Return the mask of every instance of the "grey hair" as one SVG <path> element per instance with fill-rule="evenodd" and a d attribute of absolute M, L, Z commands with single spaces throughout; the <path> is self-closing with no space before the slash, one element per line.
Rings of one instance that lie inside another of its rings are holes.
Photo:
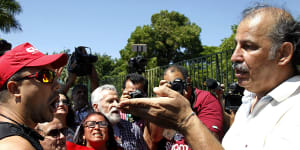
<path fill-rule="evenodd" d="M 282 8 L 279 8 L 264 4 L 258 4 L 254 7 L 245 9 L 243 12 L 243 16 L 242 20 L 247 19 L 245 18 L 253 17 L 257 14 L 261 12 L 268 12 L 275 21 L 274 25 L 272 26 L 270 31 L 268 35 L 272 42 L 272 45 L 271 50 L 269 55 L 269 59 L 274 59 L 276 55 L 277 51 L 284 42 L 289 42 L 293 44 L 294 49 L 294 53 L 292 59 L 292 63 L 294 68 L 296 72 L 297 70 L 295 66 L 300 64 L 300 32 L 300 26 L 299 22 L 296 21 L 288 11 Z"/>
<path fill-rule="evenodd" d="M 95 104 L 99 104 L 100 102 L 103 98 L 102 91 L 107 90 L 115 91 L 117 94 L 117 91 L 114 85 L 108 84 L 104 84 L 106 85 L 103 85 L 97 88 L 92 92 L 91 97 L 91 101 L 92 105 Z"/>

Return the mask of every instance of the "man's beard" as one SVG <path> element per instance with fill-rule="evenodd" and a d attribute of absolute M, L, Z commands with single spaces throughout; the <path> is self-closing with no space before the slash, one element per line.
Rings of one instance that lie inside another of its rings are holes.
<path fill-rule="evenodd" d="M 111 107 L 113 108 L 109 111 L 111 112 L 105 113 L 103 112 L 101 108 L 100 111 L 105 115 L 112 125 L 119 123 L 121 118 L 120 116 L 120 112 L 119 111 L 116 107 Z M 115 112 L 117 111 L 118 113 Z"/>

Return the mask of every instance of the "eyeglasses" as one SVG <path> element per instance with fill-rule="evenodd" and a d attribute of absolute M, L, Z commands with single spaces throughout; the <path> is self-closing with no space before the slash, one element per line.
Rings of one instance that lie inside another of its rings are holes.
<path fill-rule="evenodd" d="M 86 121 L 85 123 L 85 127 L 94 128 L 95 128 L 98 123 L 99 127 L 106 128 L 108 126 L 108 122 L 104 121 L 97 121 L 99 122 L 93 121 Z"/>
<path fill-rule="evenodd" d="M 60 132 L 61 133 L 66 136 L 67 134 L 67 128 L 62 128 L 60 129 L 53 129 L 49 131 L 46 135 L 46 136 L 50 136 L 56 138 L 60 136 Z"/>
<path fill-rule="evenodd" d="M 62 102 L 63 105 L 67 105 L 68 106 L 69 105 L 69 101 L 67 100 L 60 100 L 56 102 L 56 107 L 60 105 Z"/>
<path fill-rule="evenodd" d="M 56 76 L 55 72 L 48 70 L 41 70 L 41 71 L 33 73 L 34 74 L 28 75 L 22 78 L 16 79 L 13 81 L 18 81 L 26 79 L 30 79 L 35 78 L 41 82 L 44 83 L 53 83 L 54 80 Z"/>

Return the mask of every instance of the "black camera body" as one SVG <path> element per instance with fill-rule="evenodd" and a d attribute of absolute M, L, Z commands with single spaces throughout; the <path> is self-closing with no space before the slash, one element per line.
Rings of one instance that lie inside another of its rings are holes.
<path fill-rule="evenodd" d="M 136 72 L 140 74 L 144 72 L 145 72 L 145 67 L 147 63 L 147 60 L 142 56 L 138 55 L 137 57 L 130 58 L 129 62 L 128 63 L 128 72 L 130 73 L 134 73 Z"/>
<path fill-rule="evenodd" d="M 227 111 L 231 110 L 235 111 L 239 108 L 242 103 L 242 99 L 244 90 L 244 88 L 239 86 L 237 83 L 231 83 L 228 88 L 229 88 L 229 93 L 224 96 L 225 100 L 225 110 Z"/>
<path fill-rule="evenodd" d="M 138 88 L 137 90 L 129 93 L 130 97 L 133 98 L 142 98 L 147 96 L 148 95 L 144 94 L 145 93 L 140 90 Z M 136 116 L 130 114 L 129 121 L 131 122 L 135 121 L 140 120 L 140 118 Z"/>
<path fill-rule="evenodd" d="M 145 95 L 142 91 L 137 89 L 137 90 L 129 93 L 130 97 L 133 98 L 140 98 L 145 97 Z"/>
<path fill-rule="evenodd" d="M 78 76 L 84 76 L 90 74 L 92 69 L 92 63 L 94 63 L 98 60 L 97 56 L 91 55 L 91 49 L 88 47 L 82 46 L 78 46 L 80 47 L 76 47 L 74 52 L 72 54 L 69 60 L 68 67 L 68 71 L 72 73 L 74 73 Z M 90 54 L 87 54 L 86 48 L 90 50 Z"/>
<path fill-rule="evenodd" d="M 183 79 L 178 78 L 173 81 L 168 83 L 171 84 L 171 89 L 172 89 L 178 92 L 182 95 L 184 94 L 184 89 L 186 88 L 186 84 L 185 81 L 181 80 Z"/>

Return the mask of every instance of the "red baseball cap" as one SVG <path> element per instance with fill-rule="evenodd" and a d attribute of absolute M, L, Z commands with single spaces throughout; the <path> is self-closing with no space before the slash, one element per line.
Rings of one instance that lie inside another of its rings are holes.
<path fill-rule="evenodd" d="M 62 54 L 46 55 L 42 53 L 37 49 L 34 47 L 29 43 L 24 43 L 6 52 L 1 56 L 0 57 L 0 89 L 6 81 L 13 75 L 18 71 L 24 67 L 33 67 L 42 66 L 46 65 L 51 64 L 54 69 L 62 67 L 66 64 L 68 60 L 68 56 L 66 54 Z"/>

